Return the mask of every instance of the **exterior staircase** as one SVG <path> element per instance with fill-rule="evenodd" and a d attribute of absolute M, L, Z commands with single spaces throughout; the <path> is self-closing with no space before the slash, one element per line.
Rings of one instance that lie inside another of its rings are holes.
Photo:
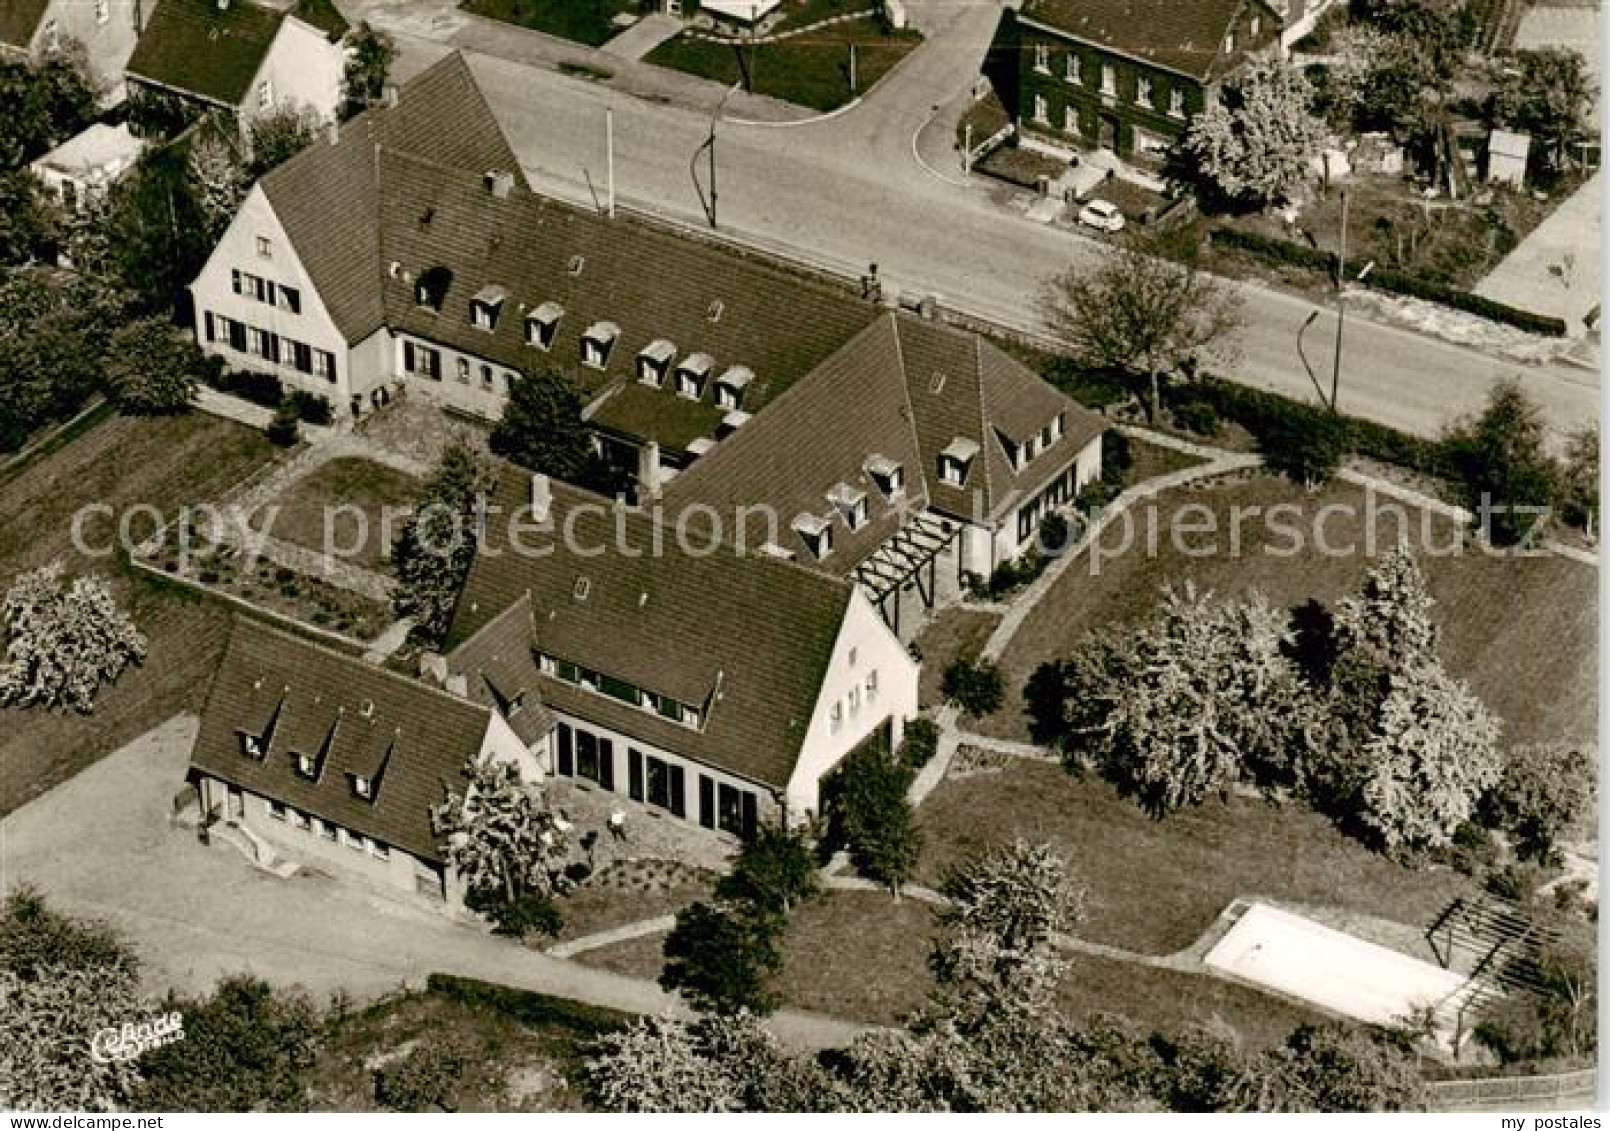
<path fill-rule="evenodd" d="M 281 857 L 273 847 L 246 826 L 227 821 L 213 824 L 209 829 L 210 835 L 222 840 L 235 848 L 255 867 L 282 879 L 287 879 L 299 872 L 299 865 Z"/>

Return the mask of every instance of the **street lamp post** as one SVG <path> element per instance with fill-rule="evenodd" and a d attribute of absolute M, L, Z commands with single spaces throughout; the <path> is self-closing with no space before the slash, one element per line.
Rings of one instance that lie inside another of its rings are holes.
<path fill-rule="evenodd" d="M 1320 311 L 1316 309 L 1310 312 L 1307 318 L 1297 332 L 1296 345 L 1298 354 L 1306 372 L 1317 393 L 1322 404 L 1327 404 L 1325 393 L 1312 366 L 1309 361 L 1303 348 L 1303 335 L 1319 317 Z"/>
<path fill-rule="evenodd" d="M 1341 227 L 1336 279 L 1337 318 L 1330 403 L 1331 412 L 1339 412 L 1339 381 L 1340 377 L 1345 309 L 1344 291 L 1348 220 L 1348 194 L 1345 187 L 1342 191 Z"/>
<path fill-rule="evenodd" d="M 717 228 L 717 194 L 715 145 L 716 139 L 716 124 L 728 99 L 740 89 L 741 83 L 735 83 L 721 98 L 712 112 L 707 138 L 694 153 L 690 166 L 690 174 L 711 228 Z M 700 183 L 697 170 L 699 154 L 708 152 L 709 184 L 709 196 L 707 201 Z"/>

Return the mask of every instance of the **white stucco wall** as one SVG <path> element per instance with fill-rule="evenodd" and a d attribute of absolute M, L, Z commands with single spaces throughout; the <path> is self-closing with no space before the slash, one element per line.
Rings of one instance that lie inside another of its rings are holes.
<path fill-rule="evenodd" d="M 52 0 L 36 29 L 31 47 L 35 53 L 50 49 L 52 35 L 60 42 L 70 38 L 84 45 L 99 101 L 103 107 L 121 102 L 125 96 L 124 69 L 134 50 L 140 29 L 137 18 L 141 15 L 148 21 L 155 4 L 152 0 L 103 0 L 104 9 L 99 8 L 96 0 Z"/>
<path fill-rule="evenodd" d="M 272 101 L 270 109 L 299 105 L 309 107 L 324 120 L 334 120 L 339 109 L 346 56 L 340 44 L 330 42 L 324 33 L 294 17 L 287 17 L 263 61 L 239 110 L 243 123 L 263 113 L 259 92 L 264 83 L 268 83 Z"/>
<path fill-rule="evenodd" d="M 917 714 L 920 667 L 860 590 L 852 594 L 785 799 L 791 820 L 820 810 L 819 783 L 856 746 L 887 720 L 892 720 L 891 742 L 899 743 L 905 720 Z M 877 694 L 869 700 L 866 690 L 868 676 L 876 672 Z M 831 717 L 835 703 L 842 709 L 842 722 L 835 731 Z M 852 689 L 860 699 L 857 707 L 851 708 Z"/>
<path fill-rule="evenodd" d="M 510 763 L 518 767 L 523 781 L 530 783 L 540 783 L 546 775 L 546 770 L 538 751 L 530 749 L 519 739 L 508 722 L 495 711 L 491 711 L 488 729 L 477 757 L 478 761 L 494 761 Z"/>
<path fill-rule="evenodd" d="M 518 375 L 506 366 L 408 334 L 397 334 L 390 371 L 407 386 L 411 396 L 449 407 L 492 421 L 500 420 L 510 382 Z M 411 342 L 417 348 L 435 349 L 440 356 L 440 381 L 408 373 L 404 366 L 405 342 Z M 486 386 L 482 372 L 483 365 L 490 369 L 491 386 Z M 461 376 L 460 361 L 466 368 Z"/>
<path fill-rule="evenodd" d="M 330 399 L 337 412 L 343 411 L 351 394 L 349 379 L 350 357 L 343 337 L 336 327 L 260 185 L 252 188 L 191 288 L 195 306 L 197 339 L 204 351 L 223 357 L 232 368 L 275 373 L 288 388 L 300 388 Z M 298 371 L 284 356 L 278 365 L 248 352 L 235 351 L 225 342 L 206 342 L 206 312 L 217 314 L 323 349 L 335 357 L 335 381 Z M 236 269 L 297 288 L 302 311 L 298 314 L 232 292 L 232 271 Z M 260 236 L 270 240 L 270 258 L 261 257 L 256 243 Z"/>

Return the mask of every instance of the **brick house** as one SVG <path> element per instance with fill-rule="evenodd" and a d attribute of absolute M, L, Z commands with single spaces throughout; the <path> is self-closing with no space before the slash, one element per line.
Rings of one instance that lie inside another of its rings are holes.
<path fill-rule="evenodd" d="M 1161 162 L 1163 153 L 1183 135 L 1191 119 L 1212 103 L 1221 80 L 1252 53 L 1279 49 L 1283 19 L 1266 0 L 1025 0 L 1021 11 L 1004 13 L 987 68 L 1022 138 L 1064 150 L 1102 148 L 1143 164 Z"/>

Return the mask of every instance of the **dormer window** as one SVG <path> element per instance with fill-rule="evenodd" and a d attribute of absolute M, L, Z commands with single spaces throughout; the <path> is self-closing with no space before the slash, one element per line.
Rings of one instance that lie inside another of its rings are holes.
<path fill-rule="evenodd" d="M 507 293 L 501 286 L 487 286 L 480 291 L 471 299 L 470 306 L 472 324 L 478 329 L 489 331 L 495 330 Z"/>
<path fill-rule="evenodd" d="M 676 390 L 679 395 L 696 400 L 702 397 L 705 384 L 713 367 L 713 359 L 706 353 L 694 353 L 684 360 L 676 369 Z"/>
<path fill-rule="evenodd" d="M 903 466 L 896 461 L 881 455 L 874 455 L 865 463 L 865 471 L 873 478 L 879 489 L 885 496 L 891 498 L 903 492 L 904 488 Z"/>
<path fill-rule="evenodd" d="M 590 326 L 581 337 L 581 359 L 583 364 L 593 368 L 602 369 L 606 368 L 610 354 L 620 333 L 620 328 L 612 322 L 598 322 Z"/>
<path fill-rule="evenodd" d="M 657 388 L 662 385 L 667 371 L 676 354 L 676 346 L 667 339 L 657 339 L 642 350 L 638 356 L 638 375 L 640 381 Z"/>
<path fill-rule="evenodd" d="M 732 366 L 719 377 L 716 383 L 715 397 L 717 406 L 729 410 L 741 409 L 745 390 L 754 380 L 754 373 L 745 366 Z"/>
<path fill-rule="evenodd" d="M 293 755 L 296 771 L 299 775 L 310 780 L 316 780 L 318 776 L 318 761 L 313 755 L 297 753 Z"/>
<path fill-rule="evenodd" d="M 453 277 L 452 272 L 444 267 L 436 266 L 423 271 L 418 278 L 415 285 L 415 304 L 440 313 Z"/>
<path fill-rule="evenodd" d="M 696 729 L 702 725 L 702 712 L 697 708 L 684 705 L 681 709 L 681 722 L 686 726 Z"/>
<path fill-rule="evenodd" d="M 961 486 L 965 484 L 972 463 L 979 451 L 979 446 L 975 441 L 962 437 L 957 437 L 940 453 L 938 470 L 941 481 L 953 486 Z"/>
<path fill-rule="evenodd" d="M 543 303 L 526 316 L 526 342 L 545 351 L 551 349 L 556 336 L 559 323 L 564 313 L 563 307 L 551 301 Z"/>
<path fill-rule="evenodd" d="M 1236 44 L 1235 35 L 1233 31 L 1226 32 L 1224 43 L 1224 52 L 1229 53 L 1234 52 Z"/>
<path fill-rule="evenodd" d="M 261 736 L 239 732 L 242 754 L 247 757 L 259 761 L 263 761 L 266 751 Z"/>
<path fill-rule="evenodd" d="M 828 499 L 844 520 L 849 529 L 853 531 L 866 524 L 868 516 L 868 509 L 866 493 L 846 483 L 838 483 L 828 494 Z"/>
<path fill-rule="evenodd" d="M 831 521 L 813 514 L 803 513 L 793 519 L 792 529 L 799 535 L 816 559 L 821 560 L 831 554 L 833 547 L 833 531 Z"/>
<path fill-rule="evenodd" d="M 373 800 L 373 782 L 371 778 L 365 775 L 352 775 L 352 786 L 354 794 L 361 799 L 368 800 Z"/>

